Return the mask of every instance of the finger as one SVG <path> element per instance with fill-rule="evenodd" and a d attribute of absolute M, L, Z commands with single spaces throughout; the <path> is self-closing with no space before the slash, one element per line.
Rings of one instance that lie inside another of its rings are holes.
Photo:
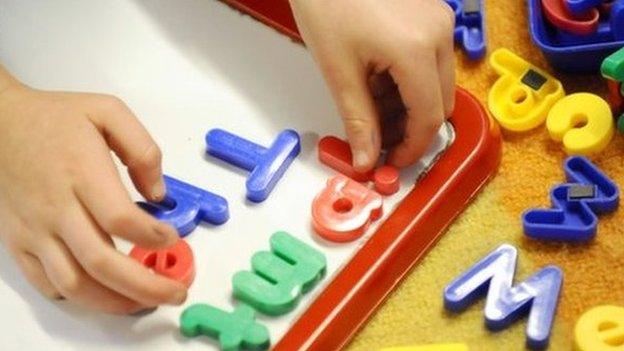
<path fill-rule="evenodd" d="M 162 173 L 162 155 L 160 149 L 144 127 L 130 109 L 119 99 L 107 96 L 98 96 L 93 103 L 95 112 L 89 115 L 91 120 L 105 137 L 109 146 L 127 167 L 131 178 L 140 193 L 147 199 L 154 201 L 162 200 L 166 191 Z"/>
<path fill-rule="evenodd" d="M 354 168 L 359 171 L 366 171 L 374 167 L 380 153 L 380 133 L 378 117 L 374 101 L 367 83 L 368 72 L 360 63 L 355 60 L 350 61 L 337 54 L 343 61 L 334 62 L 329 65 L 322 65 L 329 86 L 343 121 L 353 156 Z"/>
<path fill-rule="evenodd" d="M 80 202 L 84 205 L 100 227 L 108 234 L 121 237 L 143 247 L 154 248 L 168 247 L 175 244 L 178 239 L 178 234 L 174 228 L 152 217 L 133 202 L 122 183 L 108 151 L 105 145 L 101 144 L 90 148 L 90 157 L 83 157 L 79 166 L 83 174 L 74 182 L 74 191 Z"/>
<path fill-rule="evenodd" d="M 455 101 L 455 63 L 454 44 L 452 30 L 444 31 L 443 38 L 437 52 L 437 66 L 439 74 L 441 90 L 444 108 L 444 116 L 448 118 L 453 113 Z"/>
<path fill-rule="evenodd" d="M 17 265 L 28 281 L 33 286 L 46 297 L 59 300 L 61 296 L 56 288 L 50 283 L 36 254 L 30 252 L 29 248 L 38 242 L 33 238 L 38 238 L 43 233 L 39 230 L 34 230 L 30 227 L 28 227 L 26 222 L 9 208 L 2 207 L 0 210 L 7 216 L 0 217 L 0 231 L 11 233 L 14 235 L 0 237 L 7 251 L 15 261 Z"/>
<path fill-rule="evenodd" d="M 109 313 L 120 314 L 128 314 L 144 308 L 140 304 L 104 286 L 93 279 L 80 267 L 75 259 L 66 246 L 57 238 L 50 238 L 46 244 L 45 250 L 40 250 L 40 254 L 44 263 L 46 273 L 56 288 L 69 300 L 79 305 L 90 308 Z"/>
<path fill-rule="evenodd" d="M 407 118 L 402 142 L 392 150 L 389 160 L 392 165 L 399 167 L 405 167 L 414 163 L 425 153 L 431 141 L 438 131 L 444 119 L 444 112 L 442 96 L 437 69 L 436 53 L 425 50 L 413 55 L 406 55 L 390 69 L 392 76 L 397 83 L 401 95 L 407 110 Z"/>
<path fill-rule="evenodd" d="M 176 305 L 183 303 L 186 298 L 186 288 L 180 283 L 152 273 L 147 269 L 134 260 L 124 255 L 108 245 L 104 239 L 105 235 L 93 220 L 89 217 L 84 208 L 78 207 L 70 210 L 69 214 L 64 217 L 59 229 L 62 237 L 72 254 L 83 268 L 90 276 L 103 285 L 145 306 L 154 306 L 166 303 Z"/>
<path fill-rule="evenodd" d="M 21 252 L 16 255 L 16 260 L 17 264 L 24 274 L 27 280 L 45 296 L 52 299 L 60 299 L 63 297 L 59 291 L 50 281 L 38 257 L 28 252 Z"/>

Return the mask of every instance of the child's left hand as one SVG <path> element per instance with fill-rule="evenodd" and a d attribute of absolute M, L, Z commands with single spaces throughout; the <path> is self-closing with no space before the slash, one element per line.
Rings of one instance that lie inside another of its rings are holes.
<path fill-rule="evenodd" d="M 377 161 L 382 144 L 393 147 L 388 162 L 400 168 L 415 163 L 423 155 L 446 117 L 454 110 L 454 61 L 453 42 L 454 12 L 441 0 L 290 0 L 298 26 L 306 44 L 320 66 L 341 114 L 354 157 L 354 168 L 363 171 L 371 169 Z"/>

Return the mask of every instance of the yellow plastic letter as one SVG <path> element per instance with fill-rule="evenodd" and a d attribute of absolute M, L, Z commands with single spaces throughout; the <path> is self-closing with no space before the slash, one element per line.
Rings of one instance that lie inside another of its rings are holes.
<path fill-rule="evenodd" d="M 542 70 L 534 66 L 507 49 L 501 48 L 492 53 L 489 60 L 490 64 L 500 76 L 491 88 L 488 97 L 488 106 L 494 117 L 503 128 L 513 131 L 526 131 L 534 128 L 542 124 L 546 118 L 549 110 L 558 100 L 565 96 L 562 84 L 556 79 Z"/>
<path fill-rule="evenodd" d="M 575 351 L 624 351 L 624 308 L 616 306 L 600 306 L 592 309 L 583 314 L 577 322 L 574 332 L 575 340 Z"/>
<path fill-rule="evenodd" d="M 588 93 L 577 93 L 565 97 L 557 102 L 549 112 L 546 125 L 552 139 L 563 142 L 565 150 L 568 154 L 590 155 L 598 153 L 606 147 L 614 135 L 614 123 L 612 113 L 609 104 L 599 96 Z"/>

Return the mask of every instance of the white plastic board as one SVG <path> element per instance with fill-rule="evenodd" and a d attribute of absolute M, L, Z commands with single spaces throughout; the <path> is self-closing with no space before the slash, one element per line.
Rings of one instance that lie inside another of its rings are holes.
<path fill-rule="evenodd" d="M 54 0 L 3 0 L 0 4 L 0 62 L 27 84 L 43 89 L 102 92 L 119 96 L 132 108 L 160 144 L 164 154 L 164 169 L 167 174 L 223 196 L 229 200 L 231 219 L 222 226 L 201 226 L 186 238 L 195 252 L 197 275 L 186 304 L 205 302 L 230 311 L 236 304 L 231 297 L 231 277 L 238 270 L 249 269 L 252 253 L 269 248 L 268 237 L 277 230 L 285 230 L 326 254 L 328 261 L 328 275 L 301 303 L 295 311 L 278 318 L 258 317 L 269 327 L 274 343 L 366 238 L 347 244 L 332 244 L 316 239 L 310 224 L 310 203 L 335 172 L 317 163 L 316 144 L 320 136 L 330 134 L 342 136 L 342 126 L 322 79 L 312 60 L 303 47 L 214 0 Z M 5 251 L 0 249 L 0 327 L 3 331 L 2 350 L 174 350 L 182 344 L 189 350 L 217 349 L 209 339 L 187 340 L 178 334 L 178 318 L 184 307 L 162 307 L 152 314 L 140 318 L 103 315 L 74 307 L 67 303 L 53 303 L 43 298 L 26 282 Z M 245 199 L 245 172 L 205 155 L 204 136 L 208 129 L 223 128 L 267 146 L 281 129 L 296 129 L 302 137 L 302 151 L 266 202 L 254 205 Z M 402 187 L 400 193 L 386 199 L 385 210 L 386 215 L 411 188 L 419 174 L 452 139 L 452 129 L 443 127 L 429 155 L 420 164 L 402 173 Z M 126 243 L 119 244 L 126 253 L 131 247 Z"/>

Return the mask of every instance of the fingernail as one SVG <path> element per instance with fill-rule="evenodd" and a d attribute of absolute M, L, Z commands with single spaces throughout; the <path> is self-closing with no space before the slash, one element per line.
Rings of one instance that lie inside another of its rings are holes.
<path fill-rule="evenodd" d="M 160 178 L 156 184 L 154 186 L 151 193 L 153 202 L 154 201 L 158 201 L 162 200 L 164 196 L 166 191 L 165 184 L 162 178 Z"/>
<path fill-rule="evenodd" d="M 366 152 L 359 150 L 361 151 L 356 151 L 354 159 L 354 166 L 357 168 L 362 168 L 367 166 L 369 162 L 369 158 Z"/>
<path fill-rule="evenodd" d="M 186 299 L 187 294 L 186 291 L 180 291 L 179 293 L 178 291 L 170 301 L 170 304 L 177 305 L 183 304 Z"/>

